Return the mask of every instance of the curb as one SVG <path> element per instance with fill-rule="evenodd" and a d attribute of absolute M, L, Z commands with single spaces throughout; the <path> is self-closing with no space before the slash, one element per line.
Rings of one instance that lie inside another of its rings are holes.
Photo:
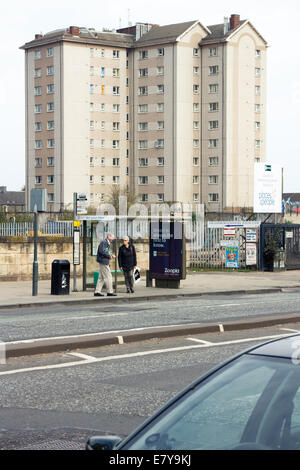
<path fill-rule="evenodd" d="M 124 330 L 107 333 L 103 333 L 40 339 L 11 342 L 5 343 L 6 358 L 25 356 L 79 349 L 98 347 L 116 344 L 120 344 L 150 340 L 150 339 L 167 338 L 194 334 L 215 333 L 221 333 L 229 331 L 234 331 L 258 328 L 276 325 L 296 322 L 300 322 L 300 313 L 283 316 L 268 316 L 257 318 L 237 320 L 220 323 L 202 323 L 160 327 L 140 328 L 132 330 Z"/>
<path fill-rule="evenodd" d="M 124 303 L 133 303 L 142 301 L 161 300 L 168 300 L 193 297 L 211 296 L 234 295 L 264 294 L 280 292 L 284 289 L 290 288 L 292 287 L 276 287 L 272 288 L 252 289 L 242 290 L 198 292 L 185 293 L 159 294 L 129 297 L 120 297 L 116 298 L 114 297 L 99 299 L 94 297 L 85 299 L 71 300 L 63 299 L 44 302 L 36 302 L 20 303 L 4 305 L 0 305 L 0 310 L 23 308 L 44 307 L 65 305 L 70 306 L 87 305 L 85 304 L 96 303 L 98 307 L 101 304 L 108 304 L 113 302 L 117 304 Z M 294 286 L 291 288 L 300 288 L 300 284 L 299 286 Z"/>

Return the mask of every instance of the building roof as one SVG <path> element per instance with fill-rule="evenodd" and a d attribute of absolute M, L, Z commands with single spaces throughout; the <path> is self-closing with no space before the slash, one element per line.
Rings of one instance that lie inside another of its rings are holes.
<path fill-rule="evenodd" d="M 138 46 L 156 43 L 171 42 L 175 42 L 177 38 L 190 28 L 190 27 L 199 22 L 196 20 L 192 21 L 181 23 L 162 26 L 152 28 L 149 32 L 145 34 L 137 41 L 134 43 Z"/>
<path fill-rule="evenodd" d="M 6 191 L 6 187 L 1 187 L 0 190 L 0 206 L 6 205 L 9 206 L 11 205 L 16 206 L 20 206 L 25 205 L 25 192 L 23 191 Z"/>

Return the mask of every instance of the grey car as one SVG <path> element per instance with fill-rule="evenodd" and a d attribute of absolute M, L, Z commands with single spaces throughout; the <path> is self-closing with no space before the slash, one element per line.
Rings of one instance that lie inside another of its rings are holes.
<path fill-rule="evenodd" d="M 131 450 L 300 450 L 300 335 L 293 335 L 253 347 L 218 366 L 201 377 L 185 389 L 127 437 L 123 440 L 116 436 L 96 436 L 89 439 L 86 446 L 88 450 L 104 449 Z"/>

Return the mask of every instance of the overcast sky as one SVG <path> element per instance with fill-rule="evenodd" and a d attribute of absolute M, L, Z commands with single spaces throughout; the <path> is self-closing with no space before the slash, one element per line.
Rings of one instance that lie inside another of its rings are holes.
<path fill-rule="evenodd" d="M 91 27 L 97 29 L 126 27 L 128 22 L 148 22 L 162 25 L 194 20 L 198 20 L 206 26 L 223 22 L 224 16 L 229 16 L 234 13 L 240 14 L 241 19 L 249 19 L 269 44 L 267 72 L 268 77 L 267 104 L 267 160 L 272 163 L 280 163 L 284 168 L 284 192 L 300 192 L 300 140 L 299 136 L 300 82 L 300 56 L 298 46 L 299 38 L 300 0 L 216 0 L 212 2 L 195 0 L 143 0 L 118 0 L 108 1 L 90 0 L 86 2 L 79 0 L 52 0 L 48 2 L 29 0 L 10 0 L 1 4 L 0 80 L 1 132 L 0 186 L 7 186 L 7 190 L 20 190 L 25 182 L 25 118 L 24 95 L 24 51 L 18 49 L 21 45 L 34 39 L 36 33 L 43 33 L 72 25 Z"/>

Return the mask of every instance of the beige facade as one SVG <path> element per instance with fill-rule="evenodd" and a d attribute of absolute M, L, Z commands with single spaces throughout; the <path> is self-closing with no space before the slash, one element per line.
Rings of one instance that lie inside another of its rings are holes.
<path fill-rule="evenodd" d="M 74 191 L 87 193 L 90 205 L 96 206 L 104 201 L 112 186 L 130 186 L 142 202 L 150 204 L 159 202 L 204 203 L 208 212 L 252 206 L 254 161 L 265 161 L 266 95 L 266 42 L 249 21 L 241 21 L 237 15 L 232 15 L 229 23 L 205 27 L 198 21 L 159 27 L 155 25 L 140 25 L 115 32 L 96 32 L 75 27 L 41 36 L 23 46 L 26 52 L 26 157 L 27 195 L 32 187 L 46 187 L 48 192 L 49 209 L 56 211 L 72 205 Z"/>

